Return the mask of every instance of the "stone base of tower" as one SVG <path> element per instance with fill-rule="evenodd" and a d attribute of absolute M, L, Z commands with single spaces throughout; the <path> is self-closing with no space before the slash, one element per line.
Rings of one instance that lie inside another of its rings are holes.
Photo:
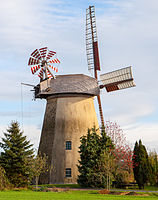
<path fill-rule="evenodd" d="M 79 158 L 79 152 L 78 154 L 80 143 L 80 137 L 87 134 L 88 128 L 92 128 L 94 125 L 98 128 L 99 127 L 93 101 L 93 97 L 88 96 L 84 95 L 83 96 L 79 96 L 63 97 L 48 97 L 47 102 L 44 120 L 41 137 L 39 148 L 39 152 L 44 153 L 48 156 L 49 172 L 45 173 L 40 176 L 40 183 L 45 184 L 50 183 L 48 184 L 54 183 L 58 184 L 63 183 L 77 183 L 78 170 L 77 166 Z"/>

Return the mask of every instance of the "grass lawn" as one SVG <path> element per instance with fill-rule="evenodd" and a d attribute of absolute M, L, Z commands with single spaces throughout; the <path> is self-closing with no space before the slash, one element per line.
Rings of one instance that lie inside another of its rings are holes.
<path fill-rule="evenodd" d="M 112 195 L 98 194 L 97 191 L 76 191 L 58 192 L 60 193 L 52 192 L 44 192 L 26 191 L 1 191 L 0 194 L 0 200 L 99 200 L 103 199 L 110 200 L 123 200 L 121 199 L 128 200 L 140 200 L 153 200 L 158 199 L 158 196 L 153 194 L 150 196 L 120 196 Z"/>
<path fill-rule="evenodd" d="M 158 191 L 158 187 L 154 186 L 145 186 L 144 190 L 147 191 Z"/>

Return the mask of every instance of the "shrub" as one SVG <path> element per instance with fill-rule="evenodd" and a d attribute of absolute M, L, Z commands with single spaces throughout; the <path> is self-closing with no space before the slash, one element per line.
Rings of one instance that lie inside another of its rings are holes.
<path fill-rule="evenodd" d="M 4 171 L 3 167 L 0 166 L 0 190 L 9 189 L 11 188 L 11 185 L 8 180 L 6 176 L 5 169 Z"/>
<path fill-rule="evenodd" d="M 115 185 L 116 184 L 115 186 L 119 188 L 126 184 L 129 184 L 129 181 L 130 177 L 129 172 L 125 171 L 119 171 L 121 172 L 117 173 L 115 180 L 116 181 Z"/>

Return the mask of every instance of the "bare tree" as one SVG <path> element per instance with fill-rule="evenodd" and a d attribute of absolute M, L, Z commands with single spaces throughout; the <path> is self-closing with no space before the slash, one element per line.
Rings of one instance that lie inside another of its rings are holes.
<path fill-rule="evenodd" d="M 105 130 L 105 131 L 109 137 L 110 137 L 113 142 L 115 146 L 111 153 L 114 155 L 115 161 L 115 168 L 113 172 L 114 176 L 117 174 L 118 169 L 120 170 L 124 170 L 129 172 L 129 173 L 133 172 L 133 164 L 132 159 L 133 151 L 132 151 L 130 146 L 126 139 L 125 135 L 120 127 L 116 122 L 106 121 Z"/>

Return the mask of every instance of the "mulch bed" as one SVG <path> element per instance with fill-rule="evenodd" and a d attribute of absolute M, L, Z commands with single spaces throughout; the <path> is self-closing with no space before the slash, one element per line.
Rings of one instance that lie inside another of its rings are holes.
<path fill-rule="evenodd" d="M 101 194 L 105 194 L 109 195 L 107 194 L 114 195 L 123 195 L 138 196 L 149 196 L 149 194 L 141 194 L 133 191 L 131 192 L 126 191 L 128 192 L 110 191 L 106 189 L 101 189 L 103 190 L 99 190 L 98 193 Z M 42 191 L 45 192 L 66 192 L 72 190 L 80 190 L 84 191 L 82 190 L 86 190 L 88 189 L 83 189 L 77 188 L 73 189 L 75 188 L 71 189 L 73 188 L 60 188 L 55 187 L 51 188 L 46 188 Z M 90 188 L 89 190 L 91 190 Z"/>
<path fill-rule="evenodd" d="M 138 196 L 150 196 L 147 194 L 141 194 L 134 192 L 125 192 L 111 191 L 104 189 L 102 190 L 101 190 L 97 193 L 102 194 L 106 194 L 119 195 L 125 195 Z"/>

